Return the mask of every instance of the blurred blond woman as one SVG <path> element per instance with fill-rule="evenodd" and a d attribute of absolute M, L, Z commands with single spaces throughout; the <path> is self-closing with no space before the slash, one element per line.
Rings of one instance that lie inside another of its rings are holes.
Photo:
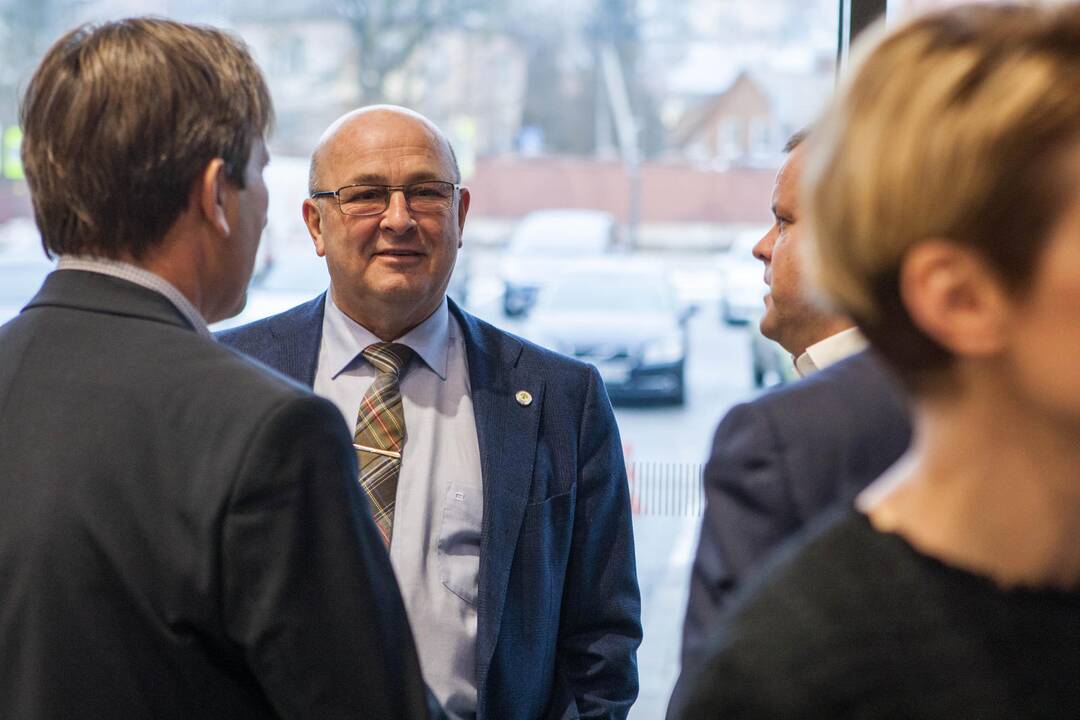
<path fill-rule="evenodd" d="M 838 95 L 810 140 L 805 189 L 813 231 L 809 254 L 827 298 L 853 318 L 911 392 L 916 428 L 911 451 L 851 507 L 838 509 L 782 556 L 735 610 L 716 644 L 684 717 L 1080 718 L 1080 323 L 1080 4 L 1057 7 L 990 5 L 959 7 L 920 17 L 874 43 Z"/>

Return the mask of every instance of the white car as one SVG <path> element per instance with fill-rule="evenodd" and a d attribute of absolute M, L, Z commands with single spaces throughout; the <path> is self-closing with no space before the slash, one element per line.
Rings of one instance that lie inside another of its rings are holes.
<path fill-rule="evenodd" d="M 768 289 L 764 282 L 764 264 L 753 256 L 752 250 L 762 235 L 758 233 L 747 233 L 739 236 L 722 258 L 722 292 L 720 306 L 720 314 L 724 321 L 732 325 L 744 325 L 760 316 L 763 309 L 764 297 Z"/>
<path fill-rule="evenodd" d="M 752 377 L 755 389 L 777 384 L 782 384 L 796 380 L 798 377 L 792 356 L 777 343 L 763 336 L 760 331 L 759 324 L 761 312 L 750 321 L 748 330 L 752 362 Z"/>
<path fill-rule="evenodd" d="M 519 223 L 512 234 L 502 259 L 500 273 L 504 284 L 503 309 L 507 316 L 516 316 L 525 313 L 534 305 L 543 287 L 569 265 L 582 259 L 604 255 L 613 249 L 618 239 L 617 223 L 611 214 L 603 211 L 582 209 L 552 209 L 532 212 Z"/>

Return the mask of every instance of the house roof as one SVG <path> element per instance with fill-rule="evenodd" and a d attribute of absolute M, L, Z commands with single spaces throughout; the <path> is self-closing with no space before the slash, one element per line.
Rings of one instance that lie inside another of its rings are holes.
<path fill-rule="evenodd" d="M 724 91 L 703 97 L 687 111 L 679 121 L 673 133 L 676 142 L 680 147 L 692 140 L 736 88 L 743 83 L 750 83 L 752 87 L 766 97 L 772 110 L 772 116 L 780 127 L 787 132 L 792 132 L 812 122 L 832 93 L 834 82 L 833 76 L 828 73 L 798 73 L 775 71 L 764 69 L 742 70 Z"/>

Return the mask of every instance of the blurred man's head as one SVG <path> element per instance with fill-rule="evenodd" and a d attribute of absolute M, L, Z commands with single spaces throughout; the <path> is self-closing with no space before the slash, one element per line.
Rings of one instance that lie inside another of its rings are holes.
<path fill-rule="evenodd" d="M 304 217 L 318 254 L 326 258 L 334 303 L 351 318 L 385 340 L 392 340 L 421 322 L 441 304 L 457 256 L 470 199 L 467 188 L 459 188 L 460 174 L 452 149 L 442 132 L 425 117 L 401 107 L 377 106 L 356 110 L 340 118 L 326 131 L 312 157 L 309 199 L 304 202 Z"/>
<path fill-rule="evenodd" d="M 267 84 L 242 42 L 218 30 L 158 19 L 138 18 L 76 28 L 57 41 L 45 56 L 29 84 L 22 103 L 23 162 L 43 243 L 48 253 L 94 256 L 139 263 L 155 256 L 183 216 L 188 240 L 207 245 L 199 250 L 207 295 L 196 306 L 213 316 L 239 310 L 265 218 L 266 192 L 260 173 L 267 159 L 264 140 L 273 119 Z"/>
<path fill-rule="evenodd" d="M 774 223 L 753 249 L 753 255 L 765 264 L 764 280 L 770 289 L 765 299 L 765 312 L 760 321 L 761 333 L 778 343 L 794 356 L 800 355 L 811 345 L 851 326 L 850 319 L 830 313 L 814 304 L 805 293 L 800 246 L 803 226 L 800 222 L 799 194 L 806 133 L 802 131 L 791 138 L 783 149 L 789 154 L 775 177 L 771 206 Z"/>

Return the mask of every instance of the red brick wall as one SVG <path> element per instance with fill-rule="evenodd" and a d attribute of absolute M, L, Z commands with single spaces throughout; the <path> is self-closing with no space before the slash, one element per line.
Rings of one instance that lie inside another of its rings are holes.
<path fill-rule="evenodd" d="M 475 174 L 466 183 L 473 195 L 470 215 L 497 218 L 517 218 L 533 210 L 545 208 L 590 208 L 607 210 L 624 222 L 628 219 L 629 183 L 622 162 L 572 157 L 517 158 L 478 158 Z M 768 223 L 771 219 L 769 205 L 774 175 L 772 170 L 737 169 L 722 171 L 709 171 L 681 165 L 646 163 L 641 166 L 641 221 L 645 223 L 681 222 L 736 223 Z"/>

